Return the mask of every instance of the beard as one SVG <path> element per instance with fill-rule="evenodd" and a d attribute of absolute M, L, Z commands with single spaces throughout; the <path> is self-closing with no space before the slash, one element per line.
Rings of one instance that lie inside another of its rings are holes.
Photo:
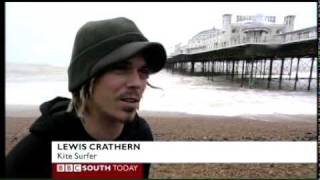
<path fill-rule="evenodd" d="M 135 118 L 137 110 L 136 108 L 128 108 L 124 109 L 125 113 L 127 113 L 127 114 L 126 118 L 122 119 L 120 119 L 118 120 L 122 123 L 132 122 Z"/>
<path fill-rule="evenodd" d="M 117 120 L 122 123 L 132 122 L 134 120 L 137 113 L 137 111 L 139 108 L 139 102 L 137 107 L 125 107 L 121 110 L 125 113 L 126 113 L 126 117 Z M 120 100 L 124 98 L 133 97 L 139 101 L 141 98 L 141 94 L 137 91 L 128 91 L 124 93 L 120 94 L 118 100 Z"/>

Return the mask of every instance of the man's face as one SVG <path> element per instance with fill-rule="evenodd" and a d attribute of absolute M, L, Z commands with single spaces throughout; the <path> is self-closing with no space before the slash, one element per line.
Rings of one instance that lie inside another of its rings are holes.
<path fill-rule="evenodd" d="M 96 81 L 93 92 L 90 105 L 88 106 L 90 114 L 92 112 L 101 117 L 116 120 L 122 122 L 130 121 L 133 120 L 141 99 L 146 86 L 149 73 L 148 69 L 146 65 L 144 57 L 140 55 L 138 55 L 131 58 L 127 61 L 121 62 L 116 64 L 109 70 L 103 74 Z"/>

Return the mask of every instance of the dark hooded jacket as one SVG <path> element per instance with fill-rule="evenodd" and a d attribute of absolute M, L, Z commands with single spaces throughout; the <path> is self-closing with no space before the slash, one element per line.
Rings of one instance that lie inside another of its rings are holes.
<path fill-rule="evenodd" d="M 30 134 L 23 139 L 11 150 L 6 158 L 6 177 L 37 178 L 35 177 L 47 178 L 51 178 L 51 141 L 96 141 L 84 129 L 80 120 L 76 115 L 75 112 L 66 112 L 70 99 L 59 97 L 44 103 L 39 107 L 42 114 L 32 125 L 30 129 Z M 153 141 L 153 137 L 149 126 L 146 121 L 137 115 L 131 123 L 126 123 L 119 137 L 114 140 L 116 141 Z M 144 178 L 148 178 L 150 164 L 144 164 Z"/>

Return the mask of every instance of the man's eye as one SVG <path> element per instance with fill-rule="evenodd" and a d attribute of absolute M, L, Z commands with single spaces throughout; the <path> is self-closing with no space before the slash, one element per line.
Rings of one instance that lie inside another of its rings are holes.
<path fill-rule="evenodd" d="M 141 71 L 141 72 L 146 74 L 150 74 L 150 72 L 148 68 L 143 68 Z"/>
<path fill-rule="evenodd" d="M 140 70 L 140 72 L 144 78 L 148 78 L 150 73 L 150 72 L 148 68 L 144 68 Z"/>

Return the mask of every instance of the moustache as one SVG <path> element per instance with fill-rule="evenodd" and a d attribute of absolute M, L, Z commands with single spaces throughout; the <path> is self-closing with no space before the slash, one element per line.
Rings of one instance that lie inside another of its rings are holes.
<path fill-rule="evenodd" d="M 140 95 L 140 93 L 136 91 L 128 91 L 123 93 L 122 92 L 119 96 L 120 101 L 121 100 L 126 99 L 132 99 L 136 101 L 140 101 L 141 97 L 142 99 L 142 95 Z"/>

